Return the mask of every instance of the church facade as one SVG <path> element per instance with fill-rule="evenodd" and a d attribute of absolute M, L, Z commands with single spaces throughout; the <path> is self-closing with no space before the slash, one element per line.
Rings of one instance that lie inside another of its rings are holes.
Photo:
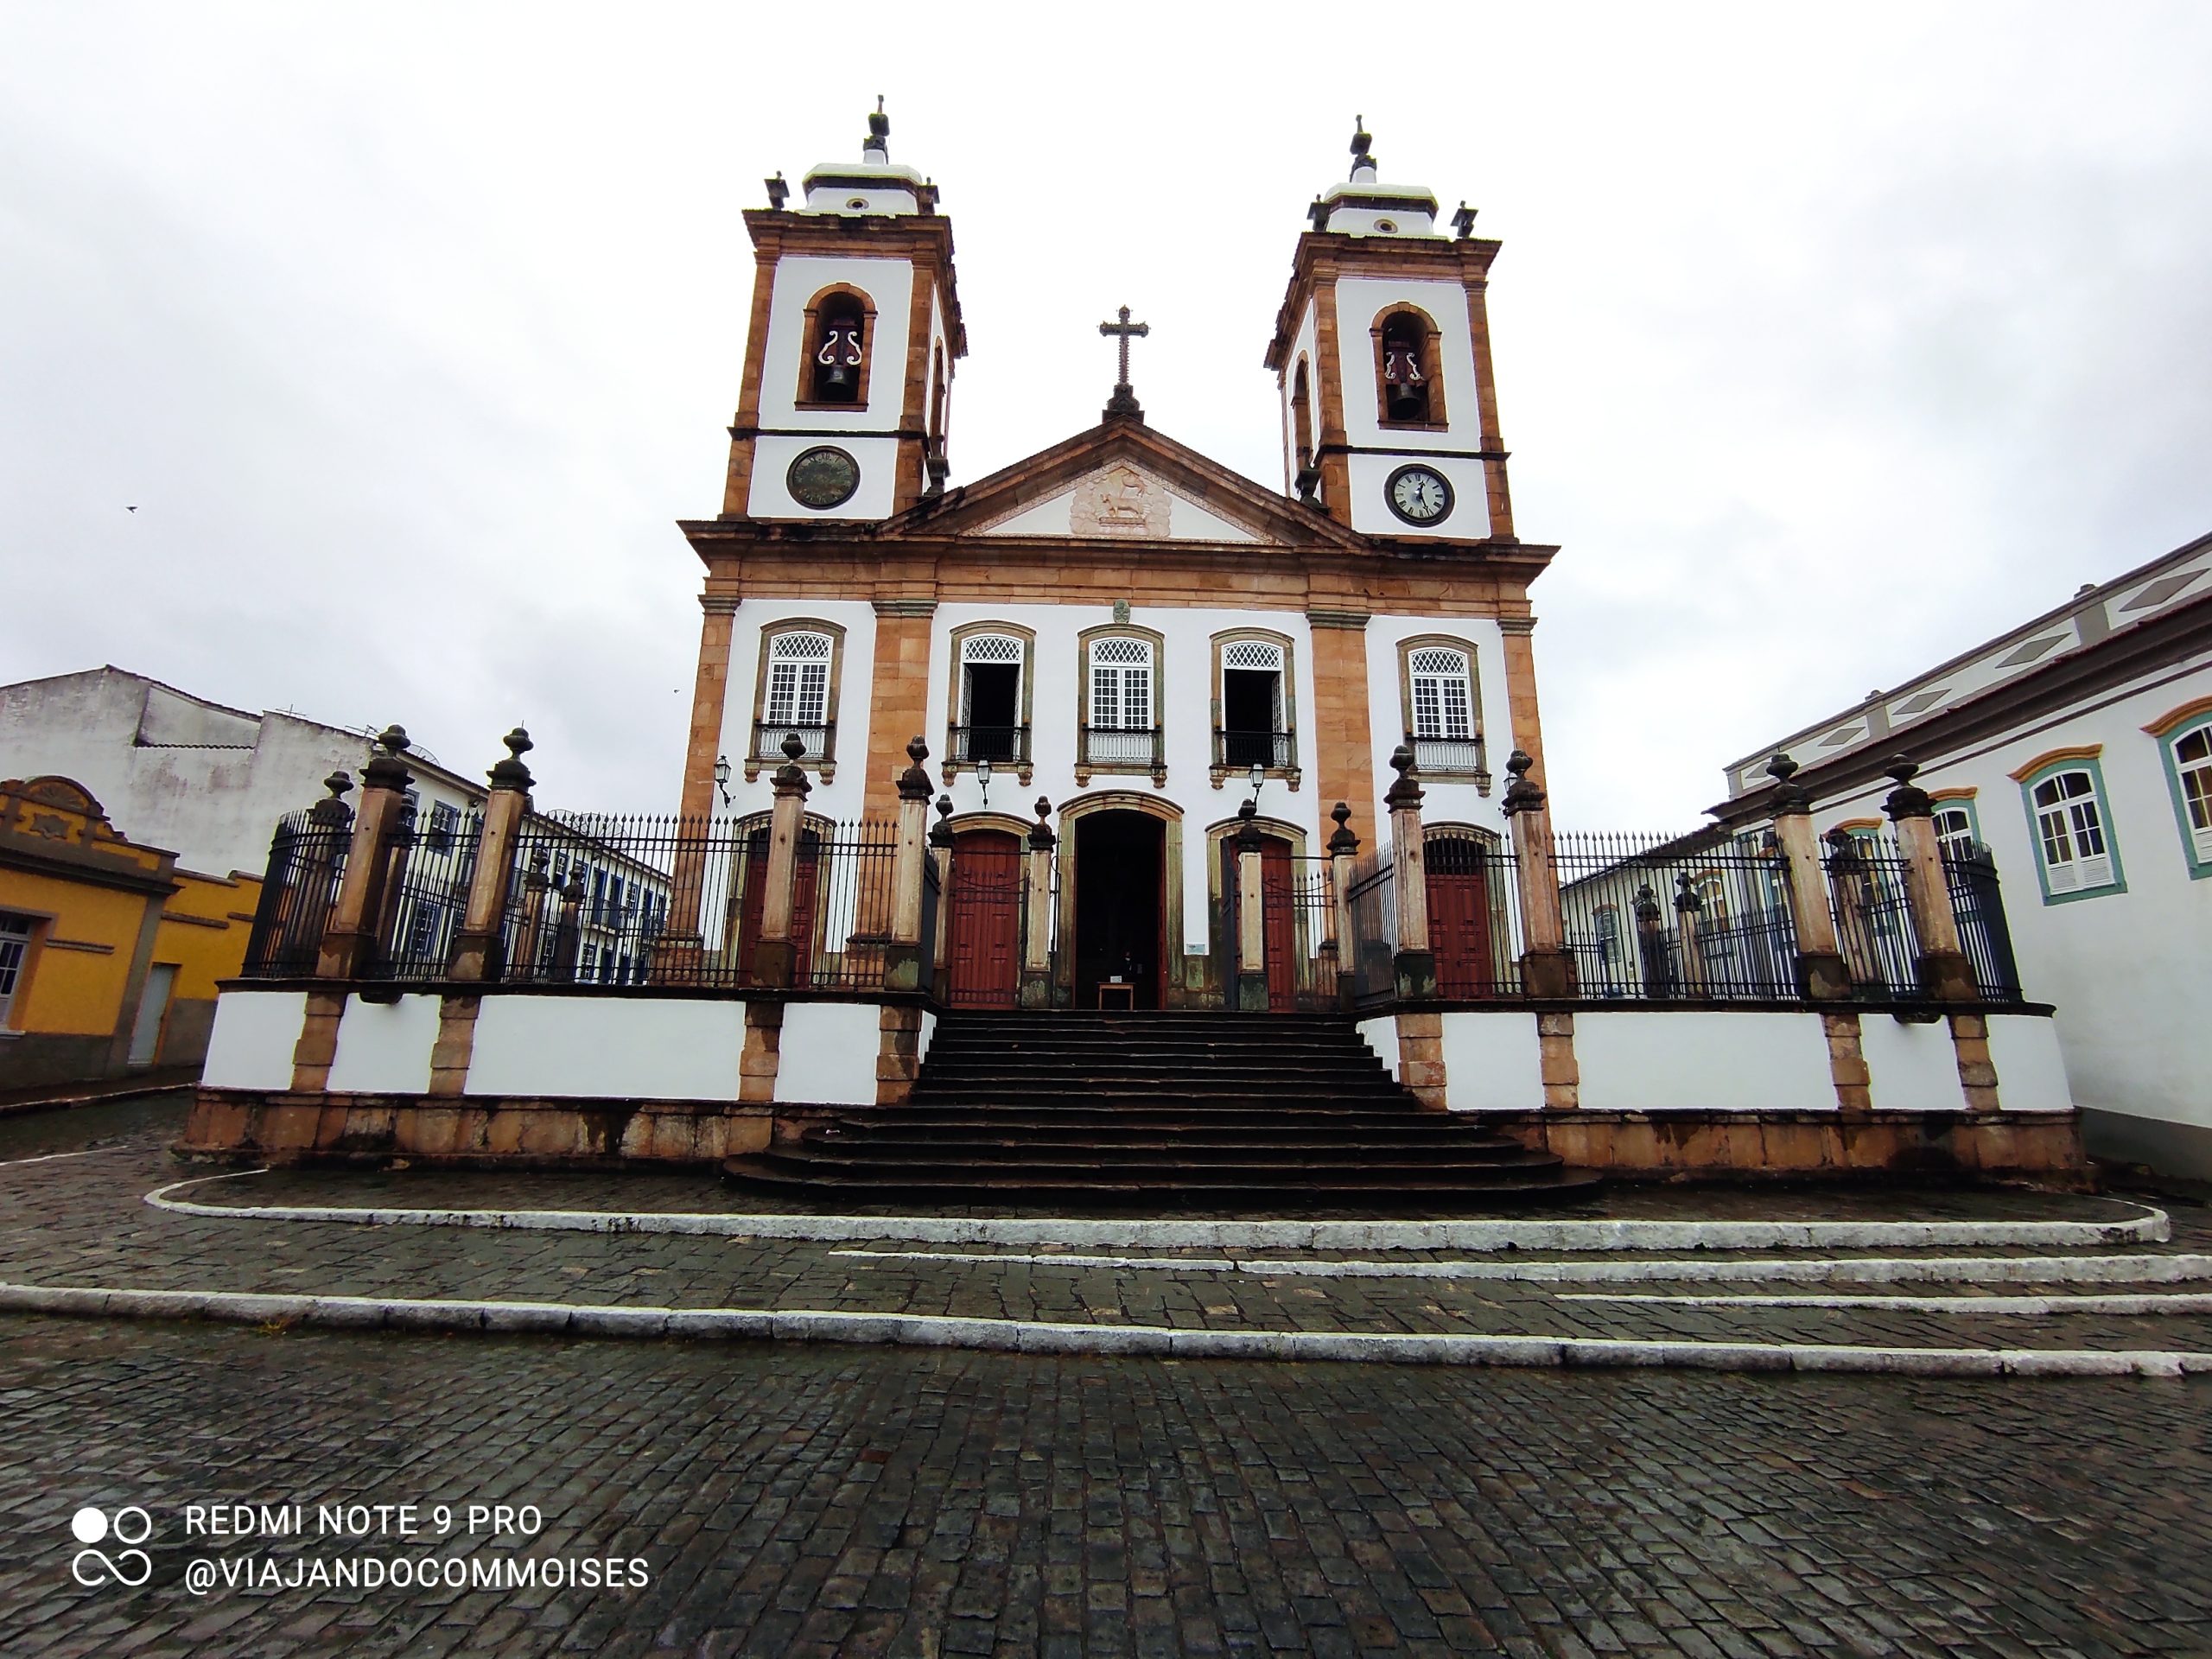
<path fill-rule="evenodd" d="M 947 488 L 956 372 L 966 346 L 948 221 L 918 173 L 892 162 L 880 114 L 859 163 L 816 167 L 795 202 L 772 180 L 772 207 L 746 214 L 757 258 L 751 326 L 720 514 L 682 526 L 704 567 L 702 628 L 682 801 L 687 817 L 730 810 L 766 821 L 783 743 L 796 734 L 817 827 L 893 816 L 910 740 L 921 735 L 939 772 L 944 825 L 954 839 L 946 993 L 956 1005 L 1014 1004 L 1021 854 L 1040 821 L 1057 838 L 1055 1005 L 1169 1007 L 1233 1004 L 1235 853 L 1239 805 L 1255 800 L 1272 911 L 1317 884 L 1338 824 L 1372 848 L 1401 744 L 1414 753 L 1431 836 L 1478 853 L 1505 840 L 1503 761 L 1517 747 L 1543 772 L 1529 590 L 1555 550 L 1516 537 L 1490 351 L 1486 283 L 1499 244 L 1474 237 L 1467 209 L 1446 228 L 1427 189 L 1383 183 L 1360 132 L 1349 178 L 1316 198 L 1262 360 L 1280 390 L 1281 487 L 1249 480 L 1152 427 L 1128 383 L 1129 313 L 1101 327 L 1120 344 L 1123 372 L 1096 425 L 974 483 Z M 1473 972 L 1440 938 L 1440 973 Z M 1487 915 L 1471 949 L 1492 952 Z"/>

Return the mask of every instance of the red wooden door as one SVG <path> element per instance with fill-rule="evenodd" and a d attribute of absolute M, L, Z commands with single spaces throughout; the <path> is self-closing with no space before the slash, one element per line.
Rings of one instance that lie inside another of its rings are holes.
<path fill-rule="evenodd" d="M 1012 833 L 976 830 L 956 836 L 952 855 L 950 909 L 947 927 L 949 999 L 954 1005 L 1003 1007 L 1015 1007 L 1019 980 L 1019 924 L 1023 879 L 1021 841 Z"/>
<path fill-rule="evenodd" d="M 819 841 L 814 831 L 805 831 L 801 836 L 795 862 L 792 923 L 794 986 L 805 984 L 810 976 L 818 891 Z M 738 964 L 739 983 L 754 983 L 755 950 L 760 938 L 764 907 L 769 833 L 761 829 L 749 837 L 742 903 Z"/>
<path fill-rule="evenodd" d="M 1491 909 L 1486 868 L 1479 844 L 1463 838 L 1437 838 L 1424 844 L 1430 939 L 1434 958 L 1439 995 L 1458 999 L 1496 995 Z"/>
<path fill-rule="evenodd" d="M 1262 842 L 1261 857 L 1264 950 L 1270 1012 L 1294 1012 L 1297 1003 L 1296 938 L 1292 858 L 1288 842 L 1269 837 Z"/>

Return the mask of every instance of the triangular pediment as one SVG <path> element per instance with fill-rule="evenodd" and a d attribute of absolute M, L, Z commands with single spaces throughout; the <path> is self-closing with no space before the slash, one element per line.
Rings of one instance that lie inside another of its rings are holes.
<path fill-rule="evenodd" d="M 1323 514 L 1265 487 L 1135 420 L 1116 418 L 965 486 L 922 504 L 883 525 L 881 535 L 957 533 L 994 537 L 1162 543 L 1359 545 L 1360 539 Z"/>

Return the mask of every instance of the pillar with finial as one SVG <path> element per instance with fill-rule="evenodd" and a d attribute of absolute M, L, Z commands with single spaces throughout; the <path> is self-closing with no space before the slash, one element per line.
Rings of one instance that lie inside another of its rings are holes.
<path fill-rule="evenodd" d="M 377 737 L 378 750 L 362 770 L 362 802 L 354 817 L 345 873 L 322 935 L 316 970 L 318 977 L 345 980 L 363 977 L 375 963 L 389 899 L 393 854 L 407 808 L 406 794 L 414 779 L 404 760 L 410 744 L 404 728 L 394 723 Z"/>
<path fill-rule="evenodd" d="M 1401 743 L 1389 756 L 1389 764 L 1398 775 L 1383 798 L 1390 823 L 1394 898 L 1397 934 L 1393 968 L 1399 999 L 1427 1000 L 1436 995 L 1434 958 L 1429 938 L 1423 827 L 1421 809 L 1425 794 L 1419 784 L 1414 752 Z"/>
<path fill-rule="evenodd" d="M 1051 1007 L 1053 1000 L 1052 966 L 1051 950 L 1052 866 L 1056 838 L 1047 822 L 1052 810 L 1048 798 L 1040 795 L 1035 804 L 1037 821 L 1028 831 L 1023 962 L 1019 996 L 1022 1008 L 1041 1009 Z"/>
<path fill-rule="evenodd" d="M 497 980 L 504 976 L 505 911 L 524 821 L 531 808 L 530 791 L 534 781 L 522 757 L 535 746 L 519 724 L 502 739 L 509 754 L 488 772 L 490 785 L 463 920 L 456 934 L 448 967 L 448 977 L 461 981 Z"/>
<path fill-rule="evenodd" d="M 891 935 L 886 951 L 885 986 L 889 990 L 912 991 L 925 988 L 922 963 L 925 897 L 924 863 L 928 855 L 928 819 L 934 786 L 925 765 L 930 753 L 924 737 L 918 733 L 905 747 L 910 763 L 897 779 L 899 806 L 897 840 L 893 869 L 893 895 Z"/>
<path fill-rule="evenodd" d="M 1892 821 L 1903 862 L 1906 899 L 1919 944 L 1917 970 L 1921 986 L 1931 997 L 1942 1001 L 1974 1001 L 1980 997 L 1957 924 L 1940 842 L 1933 823 L 1931 797 L 1912 782 L 1919 768 L 1907 756 L 1897 755 L 1885 769 L 1897 785 L 1885 800 L 1885 810 Z"/>
<path fill-rule="evenodd" d="M 929 832 L 930 855 L 936 868 L 939 898 L 936 911 L 931 944 L 932 985 L 942 992 L 947 983 L 943 977 L 947 970 L 946 948 L 949 936 L 954 836 L 949 823 L 955 809 L 950 793 L 940 793 L 933 807 L 938 819 Z"/>
<path fill-rule="evenodd" d="M 755 982 L 767 988 L 788 988 L 794 982 L 798 950 L 792 936 L 799 846 L 804 830 L 804 811 L 811 786 L 799 762 L 806 749 L 804 741 L 794 733 L 789 733 L 780 747 L 786 760 L 772 776 L 772 799 L 759 937 L 755 946 L 753 976 Z"/>
<path fill-rule="evenodd" d="M 1243 1012 L 1268 1013 L 1269 1002 L 1266 948 L 1262 838 L 1256 826 L 1256 801 L 1248 798 L 1238 809 L 1239 825 L 1235 836 L 1236 877 L 1236 980 L 1234 1006 Z"/>
<path fill-rule="evenodd" d="M 1777 785 L 1770 804 L 1777 857 L 1783 865 L 1796 940 L 1796 975 L 1802 993 L 1815 1000 L 1845 1000 L 1851 995 L 1850 979 L 1840 949 L 1817 839 L 1813 830 L 1811 792 L 1792 780 L 1800 766 L 1787 753 L 1777 753 L 1765 768 Z"/>
<path fill-rule="evenodd" d="M 353 812 L 342 798 L 354 787 L 351 777 L 341 770 L 334 771 L 323 780 L 327 794 L 308 810 L 307 828 L 292 839 L 281 870 L 282 880 L 265 887 L 260 900 L 261 914 L 269 918 L 266 927 L 257 922 L 255 937 L 266 959 L 297 963 L 318 952 L 322 934 L 331 912 L 351 836 Z"/>
<path fill-rule="evenodd" d="M 1540 997 L 1567 997 L 1575 995 L 1576 985 L 1572 960 L 1566 948 L 1555 858 L 1544 791 L 1530 775 L 1535 762 L 1526 751 L 1516 747 L 1505 765 L 1511 779 L 1500 805 L 1508 819 L 1514 848 L 1523 938 L 1521 971 L 1524 994 Z"/>

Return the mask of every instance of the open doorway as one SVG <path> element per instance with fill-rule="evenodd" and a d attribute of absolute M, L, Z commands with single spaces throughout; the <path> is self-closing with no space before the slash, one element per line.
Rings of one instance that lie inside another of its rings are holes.
<path fill-rule="evenodd" d="M 1129 810 L 1086 814 L 1075 825 L 1074 1006 L 1079 1009 L 1102 1007 L 1101 988 L 1129 987 L 1128 1005 L 1138 1009 L 1163 1007 L 1163 939 L 1165 826 L 1159 817 Z M 1103 1005 L 1117 1005 L 1119 994 L 1109 988 Z"/>

